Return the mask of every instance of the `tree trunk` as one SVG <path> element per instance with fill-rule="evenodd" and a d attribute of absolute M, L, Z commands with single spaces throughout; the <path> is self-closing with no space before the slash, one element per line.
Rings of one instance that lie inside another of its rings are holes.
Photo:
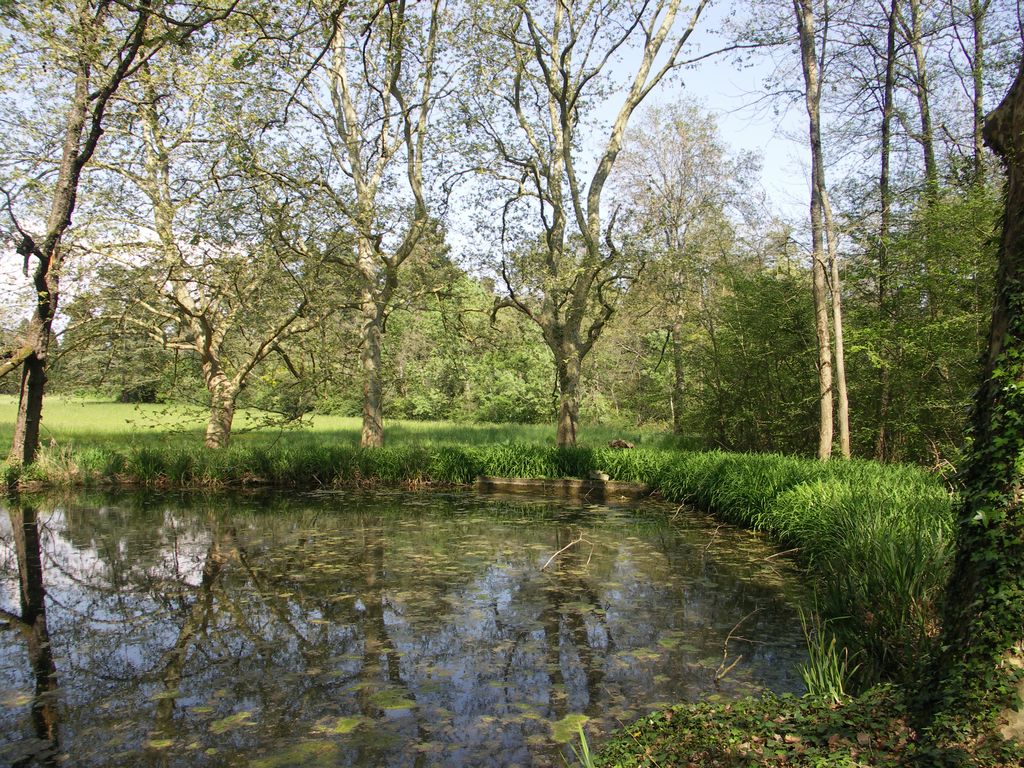
<path fill-rule="evenodd" d="M 682 406 L 685 389 L 685 376 L 682 334 L 682 323 L 681 319 L 676 319 L 670 328 L 672 351 L 673 377 L 671 397 L 672 409 L 673 431 L 677 435 L 682 433 L 683 429 L 682 420 Z"/>
<path fill-rule="evenodd" d="M 96 88 L 92 82 L 92 60 L 106 17 L 106 5 L 93 9 L 89 3 L 78 3 L 71 22 L 72 36 L 80 47 L 74 56 L 75 66 L 74 86 L 67 113 L 59 167 L 51 198 L 44 236 L 38 244 L 28 233 L 19 230 L 16 251 L 25 258 L 26 269 L 30 259 L 36 258 L 34 281 L 37 299 L 36 312 L 31 325 L 30 339 L 35 351 L 24 363 L 21 395 L 9 462 L 26 465 L 34 461 L 38 446 L 39 430 L 46 379 L 47 354 L 52 322 L 58 303 L 58 285 L 62 262 L 61 244 L 63 236 L 71 225 L 81 173 L 91 158 L 102 135 L 102 122 L 107 105 L 128 73 L 143 43 L 151 11 L 148 3 L 136 10 L 136 21 L 117 50 L 118 65 L 103 87 Z"/>
<path fill-rule="evenodd" d="M 360 447 L 383 447 L 384 441 L 382 406 L 381 357 L 382 349 L 382 332 L 381 321 L 376 301 L 371 292 L 365 292 L 362 301 L 362 310 L 363 320 L 361 330 L 362 339 L 361 362 L 363 377 L 362 427 L 360 443 Z"/>
<path fill-rule="evenodd" d="M 825 232 L 828 244 L 828 257 L 831 275 L 830 289 L 835 351 L 834 350 L 837 415 L 839 426 L 840 451 L 843 458 L 849 459 L 851 454 L 848 399 L 845 364 L 840 275 L 837 246 L 837 234 L 824 175 L 823 156 L 817 164 L 819 195 L 824 218 Z"/>
<path fill-rule="evenodd" d="M 800 42 L 802 68 L 805 85 L 805 102 L 808 119 L 812 166 L 810 214 L 812 243 L 812 289 L 815 311 L 815 325 L 818 349 L 819 411 L 819 441 L 817 455 L 822 461 L 831 457 L 833 430 L 832 358 L 828 313 L 827 288 L 828 278 L 826 270 L 823 237 L 823 188 L 820 182 L 823 177 L 823 155 L 820 132 L 820 81 L 816 54 L 815 19 L 811 0 L 793 0 Z"/>
<path fill-rule="evenodd" d="M 837 416 L 839 424 L 839 444 L 841 456 L 846 459 L 851 458 L 851 444 L 849 420 L 849 403 L 846 378 L 844 341 L 841 302 L 841 287 L 838 260 L 834 255 L 831 261 L 831 277 L 832 310 L 835 352 L 835 365 Z"/>
<path fill-rule="evenodd" d="M 881 366 L 879 384 L 878 419 L 878 426 L 875 439 L 874 456 L 875 460 L 882 462 L 886 461 L 889 455 L 888 436 L 888 419 L 891 401 L 891 375 L 888 361 L 883 360 Z"/>
<path fill-rule="evenodd" d="M 579 352 L 567 344 L 562 346 L 557 355 L 556 366 L 557 380 L 559 391 L 559 411 L 557 424 L 556 445 L 560 447 L 572 447 L 576 445 L 579 413 L 579 386 L 581 363 Z"/>
<path fill-rule="evenodd" d="M 928 737 L 939 747 L 953 748 L 980 724 L 982 738 L 998 728 L 1004 737 L 1024 738 L 1024 683 L 1020 675 L 1024 660 L 1024 505 L 1024 435 L 1020 427 L 1024 414 L 1024 62 L 1002 104 L 988 116 L 985 125 L 985 141 L 1003 160 L 1008 173 L 1006 209 L 998 255 L 996 297 L 982 383 L 975 396 L 971 445 L 966 461 L 955 568 L 947 592 L 942 652 L 933 664 L 934 694 L 927 710 L 932 716 Z"/>
<path fill-rule="evenodd" d="M 39 437 L 41 423 L 43 402 L 47 377 L 46 369 L 47 363 L 45 348 L 49 340 L 49 322 L 42 323 L 35 318 L 31 335 L 36 338 L 33 342 L 33 353 L 23 361 L 19 403 L 11 449 L 8 459 L 9 463 L 19 465 L 30 465 L 35 459 L 40 442 Z"/>
<path fill-rule="evenodd" d="M 238 388 L 214 363 L 208 363 L 203 365 L 210 396 L 210 410 L 205 438 L 205 444 L 207 448 L 216 449 L 226 447 L 230 439 L 238 392 Z"/>
<path fill-rule="evenodd" d="M 980 186 L 985 182 L 983 127 L 984 121 L 984 83 L 985 61 L 984 22 L 991 1 L 971 0 L 970 5 L 973 39 L 973 57 L 971 62 L 973 93 L 973 150 L 974 182 Z"/>
<path fill-rule="evenodd" d="M 934 142 L 934 132 L 930 108 L 930 88 L 926 55 L 923 45 L 923 38 L 921 0 L 909 0 L 911 16 L 911 25 L 906 35 L 914 56 L 915 70 L 913 77 L 918 104 L 921 129 L 919 141 L 922 150 L 925 173 L 927 198 L 933 199 L 938 190 L 938 173 Z"/>
<path fill-rule="evenodd" d="M 887 42 L 881 130 L 881 164 L 879 182 L 880 212 L 877 283 L 878 313 L 881 327 L 887 330 L 889 249 L 891 217 L 890 161 L 892 124 L 894 108 L 897 20 L 899 11 L 898 0 L 892 0 L 887 19 Z M 880 361 L 878 419 L 874 456 L 877 460 L 884 461 L 888 453 L 888 418 L 891 396 L 891 383 L 890 362 L 887 352 L 887 339 L 883 336 L 878 350 Z"/>

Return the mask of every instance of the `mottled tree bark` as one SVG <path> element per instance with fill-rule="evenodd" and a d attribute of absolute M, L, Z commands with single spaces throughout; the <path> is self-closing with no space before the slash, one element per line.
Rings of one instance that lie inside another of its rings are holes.
<path fill-rule="evenodd" d="M 556 365 L 559 393 L 559 409 L 557 425 L 556 444 L 560 447 L 575 446 L 577 439 L 577 428 L 579 420 L 579 387 L 582 356 L 571 345 L 566 345 L 561 349 Z"/>
<path fill-rule="evenodd" d="M 384 443 L 384 430 L 383 425 L 381 363 L 383 333 L 377 304 L 373 295 L 368 291 L 362 299 L 361 352 L 360 360 L 363 377 L 363 385 L 361 447 L 381 447 Z"/>
<path fill-rule="evenodd" d="M 211 400 L 205 438 L 206 447 L 216 449 L 225 447 L 230 439 L 238 392 L 238 386 L 212 362 L 206 362 L 203 366 L 207 385 Z"/>

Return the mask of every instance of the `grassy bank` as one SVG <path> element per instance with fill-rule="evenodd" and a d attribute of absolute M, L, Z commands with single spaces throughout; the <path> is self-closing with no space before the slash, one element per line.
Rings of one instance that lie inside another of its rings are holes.
<path fill-rule="evenodd" d="M 837 704 L 821 698 L 765 695 L 758 699 L 748 698 L 727 704 L 704 702 L 673 707 L 635 722 L 619 731 L 590 763 L 593 768 L 665 768 L 669 766 L 699 766 L 703 768 L 757 768 L 775 766 L 803 768 L 896 768 L 900 766 L 1002 768 L 1021 764 L 1024 753 L 1014 742 L 993 741 L 979 742 L 954 751 L 931 751 L 916 742 L 916 735 L 907 720 L 907 702 L 898 686 L 876 686 L 860 696 Z"/>

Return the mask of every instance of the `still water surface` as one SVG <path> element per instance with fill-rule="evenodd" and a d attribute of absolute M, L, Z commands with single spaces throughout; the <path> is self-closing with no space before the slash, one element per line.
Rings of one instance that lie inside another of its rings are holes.
<path fill-rule="evenodd" d="M 653 501 L 617 506 L 469 494 L 346 491 L 318 494 L 284 493 L 238 496 L 84 495 L 32 506 L 8 506 L 0 517 L 0 724 L 0 764 L 100 766 L 560 766 L 582 721 L 592 739 L 657 707 L 705 696 L 736 696 L 760 690 L 799 691 L 803 641 L 795 606 L 801 597 L 794 572 L 757 537 Z M 31 588 L 42 572 L 46 610 Z"/>

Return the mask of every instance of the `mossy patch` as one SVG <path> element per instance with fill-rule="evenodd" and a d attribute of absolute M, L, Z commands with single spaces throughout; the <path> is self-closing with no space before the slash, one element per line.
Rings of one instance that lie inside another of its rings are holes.
<path fill-rule="evenodd" d="M 336 735 L 344 735 L 350 733 L 367 719 L 359 716 L 353 716 L 349 717 L 343 716 L 334 718 L 324 718 L 318 721 L 312 730 L 314 733 Z"/>
<path fill-rule="evenodd" d="M 576 738 L 581 728 L 589 719 L 587 716 L 579 713 L 572 713 L 559 720 L 550 723 L 552 738 L 559 743 L 566 743 Z"/>
<path fill-rule="evenodd" d="M 335 765 L 340 755 L 340 748 L 335 742 L 328 740 L 307 740 L 289 746 L 270 755 L 251 760 L 248 768 L 286 768 L 290 766 L 316 766 Z"/>

